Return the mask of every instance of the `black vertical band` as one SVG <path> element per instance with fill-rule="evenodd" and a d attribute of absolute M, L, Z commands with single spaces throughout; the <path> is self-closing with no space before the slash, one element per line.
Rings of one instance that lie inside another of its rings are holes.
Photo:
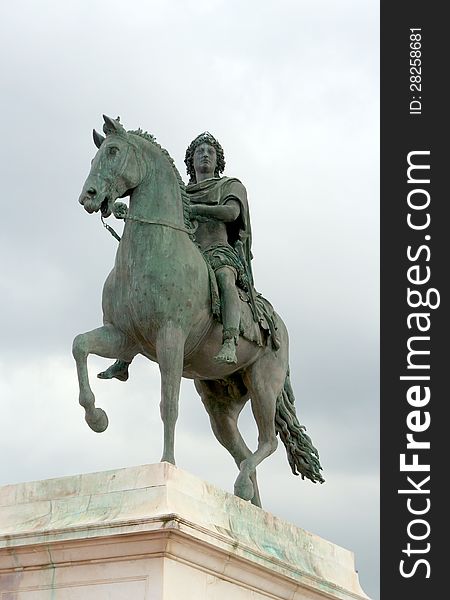
<path fill-rule="evenodd" d="M 446 414 L 450 396 L 446 379 L 450 377 L 448 339 L 450 335 L 448 297 L 450 225 L 450 195 L 444 183 L 450 154 L 447 148 L 447 138 L 450 134 L 446 59 L 450 54 L 448 47 L 448 24 L 439 3 L 410 0 L 391 2 L 383 0 L 381 4 L 381 523 L 381 599 L 422 600 L 446 596 L 446 542 L 449 528 L 444 507 L 448 504 L 448 475 L 446 467 L 450 436 Z"/>

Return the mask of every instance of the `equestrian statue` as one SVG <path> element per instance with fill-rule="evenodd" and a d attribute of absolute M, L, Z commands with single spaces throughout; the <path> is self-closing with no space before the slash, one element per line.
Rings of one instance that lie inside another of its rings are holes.
<path fill-rule="evenodd" d="M 126 131 L 119 119 L 104 117 L 103 136 L 94 130 L 94 141 L 98 150 L 78 200 L 88 213 L 100 212 L 102 221 L 112 215 L 125 221 L 121 239 L 109 225 L 105 225 L 119 241 L 115 264 L 103 287 L 103 326 L 75 337 L 73 348 L 80 389 L 79 400 L 90 428 L 96 432 L 105 431 L 109 420 L 103 409 L 96 407 L 88 376 L 87 357 L 91 353 L 116 361 L 97 377 L 127 381 L 129 366 L 135 356 L 140 354 L 158 363 L 161 377 L 160 411 L 164 429 L 163 460 L 175 464 L 174 443 L 181 377 L 192 379 L 210 418 L 212 429 L 219 442 L 231 453 L 240 471 L 233 489 L 237 496 L 261 506 L 255 467 L 276 450 L 278 434 L 286 448 L 287 457 L 293 473 L 323 483 L 318 453 L 297 417 L 289 373 L 287 328 L 269 302 L 255 290 L 251 264 L 251 230 L 246 189 L 238 179 L 222 176 L 225 165 L 223 148 L 209 131 L 199 135 L 187 148 L 185 162 L 190 180 L 186 187 L 169 153 L 160 146 L 152 135 L 141 130 Z M 237 427 L 238 416 L 249 399 L 258 430 L 258 446 L 254 453 L 248 448 Z M 117 200 L 129 196 L 129 206 Z"/>

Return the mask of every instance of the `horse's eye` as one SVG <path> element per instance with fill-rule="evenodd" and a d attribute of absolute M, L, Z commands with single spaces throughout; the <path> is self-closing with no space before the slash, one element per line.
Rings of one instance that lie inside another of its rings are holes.
<path fill-rule="evenodd" d="M 109 153 L 111 156 L 115 156 L 119 151 L 119 148 L 112 146 L 110 147 L 109 148 Z"/>

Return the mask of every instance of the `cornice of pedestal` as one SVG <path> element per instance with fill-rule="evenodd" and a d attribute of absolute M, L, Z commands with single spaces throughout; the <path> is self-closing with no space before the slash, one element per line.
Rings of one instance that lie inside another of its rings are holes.
<path fill-rule="evenodd" d="M 353 553 L 284 521 L 167 463 L 160 463 L 105 472 L 0 487 L 0 577 L 14 571 L 39 569 L 154 558 L 172 559 L 252 590 L 258 590 L 275 598 L 304 599 L 333 598 L 343 600 L 368 600 L 360 586 L 355 570 Z"/>

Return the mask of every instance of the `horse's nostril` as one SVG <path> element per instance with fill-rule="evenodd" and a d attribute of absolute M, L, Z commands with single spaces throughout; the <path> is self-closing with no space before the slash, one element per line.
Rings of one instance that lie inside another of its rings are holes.
<path fill-rule="evenodd" d="M 88 195 L 92 197 L 96 195 L 97 194 L 97 190 L 96 192 L 95 188 L 91 187 L 92 188 L 89 188 L 86 192 Z"/>

